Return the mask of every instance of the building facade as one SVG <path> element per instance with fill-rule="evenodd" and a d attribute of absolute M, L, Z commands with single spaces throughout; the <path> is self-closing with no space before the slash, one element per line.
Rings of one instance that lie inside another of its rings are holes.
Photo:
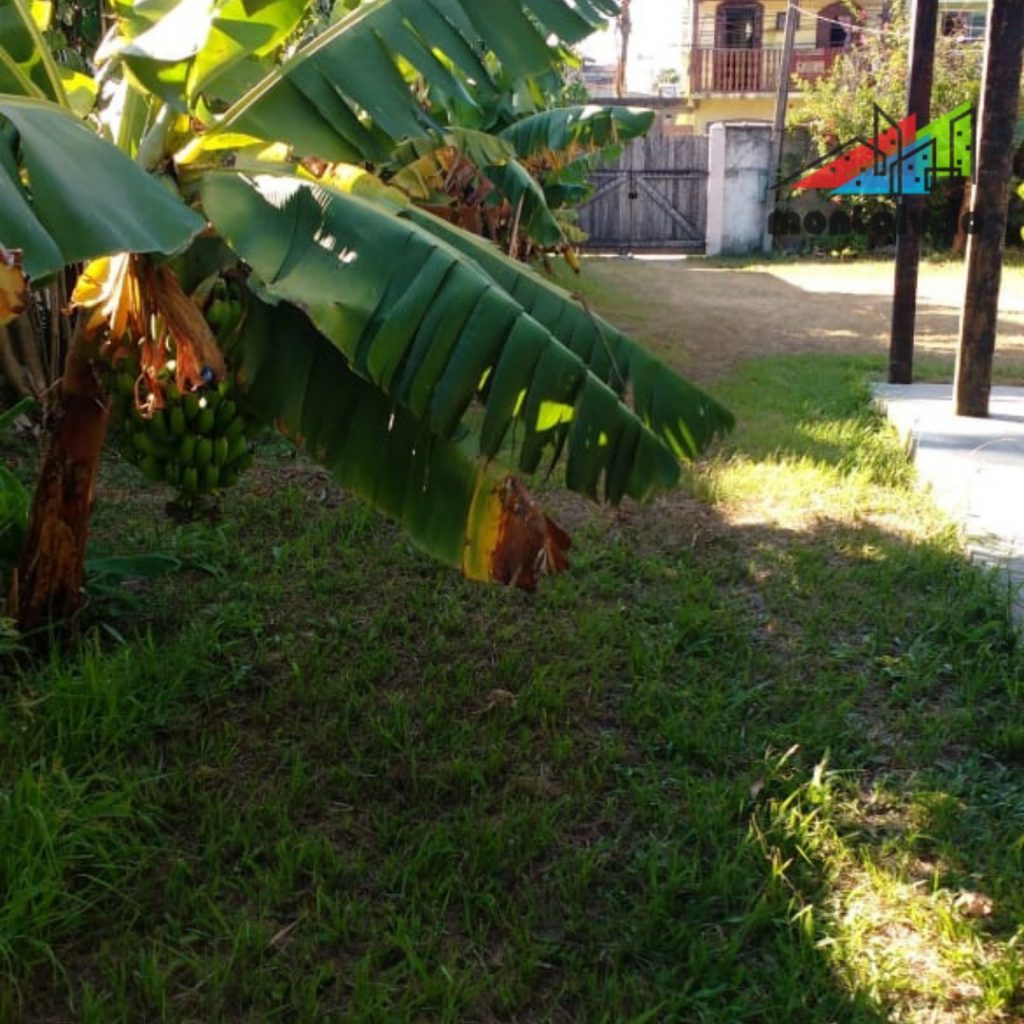
<path fill-rule="evenodd" d="M 676 120 L 677 131 L 703 133 L 715 122 L 772 121 L 780 76 L 790 76 L 790 104 L 799 104 L 801 84 L 824 76 L 838 57 L 867 33 L 883 28 L 890 16 L 889 0 L 800 0 L 794 51 L 787 67 L 783 67 L 783 48 L 788 0 L 690 0 L 684 26 L 683 106 Z M 940 0 L 940 32 L 968 42 L 983 37 L 987 0 Z"/>

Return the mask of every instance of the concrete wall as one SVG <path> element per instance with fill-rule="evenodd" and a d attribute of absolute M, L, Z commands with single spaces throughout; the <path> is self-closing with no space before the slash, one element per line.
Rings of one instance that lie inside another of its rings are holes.
<path fill-rule="evenodd" d="M 774 117 L 775 97 L 770 95 L 740 97 L 726 96 L 701 99 L 691 115 L 694 131 L 699 134 L 707 134 L 712 124 L 721 121 L 749 122 L 762 120 L 770 123 Z"/>
<path fill-rule="evenodd" d="M 706 251 L 708 255 L 741 255 L 760 250 L 764 242 L 768 216 L 767 193 L 772 156 L 771 126 L 759 123 L 718 123 L 711 126 L 709 136 Z"/>

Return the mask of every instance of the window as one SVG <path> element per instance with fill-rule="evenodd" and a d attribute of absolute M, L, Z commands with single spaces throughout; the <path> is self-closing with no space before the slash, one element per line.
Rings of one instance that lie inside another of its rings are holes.
<path fill-rule="evenodd" d="M 736 48 L 745 49 L 754 48 L 760 45 L 760 25 L 761 11 L 759 6 L 749 5 L 729 5 L 720 8 L 720 46 L 726 48 Z"/>
<path fill-rule="evenodd" d="M 941 25 L 942 34 L 947 37 L 952 37 L 960 41 L 972 41 L 984 39 L 985 30 L 985 14 L 981 12 L 971 12 L 959 10 L 955 10 L 944 13 Z"/>
<path fill-rule="evenodd" d="M 786 12 L 783 11 L 776 14 L 776 31 L 784 31 L 786 22 Z M 794 12 L 794 17 L 796 24 L 795 26 L 798 30 L 800 26 L 800 12 Z"/>
<path fill-rule="evenodd" d="M 713 91 L 736 92 L 759 92 L 761 84 L 763 8 L 761 4 L 739 0 L 722 0 L 716 10 L 715 50 L 713 80 Z"/>
<path fill-rule="evenodd" d="M 855 28 L 860 19 L 859 12 L 854 13 L 845 2 L 837 2 L 824 7 L 818 12 L 817 29 L 817 48 L 822 49 L 845 49 L 853 43 Z"/>

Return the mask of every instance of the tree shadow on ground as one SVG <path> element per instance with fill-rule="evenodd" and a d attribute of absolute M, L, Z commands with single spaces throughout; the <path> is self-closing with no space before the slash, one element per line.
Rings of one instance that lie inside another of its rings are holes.
<path fill-rule="evenodd" d="M 683 803 L 699 815 L 705 786 L 691 775 L 733 779 L 738 805 L 747 789 L 746 851 L 763 855 L 765 914 L 786 938 L 788 955 L 799 949 L 818 1002 L 784 1006 L 791 1019 L 976 1021 L 1024 1006 L 1024 976 L 1014 949 L 1024 917 L 1023 882 L 1024 789 L 1016 775 L 1024 747 L 1024 671 L 1003 595 L 945 542 L 918 544 L 879 526 L 822 520 L 797 530 L 721 523 L 705 509 L 681 503 L 660 509 L 658 537 L 631 523 L 641 572 L 651 587 L 673 546 L 680 557 L 678 572 L 703 578 L 723 601 L 700 616 L 654 612 L 642 586 L 635 593 L 633 705 L 644 702 L 645 756 L 690 797 Z M 713 846 L 709 874 L 736 866 L 721 846 Z M 722 672 L 723 650 L 741 651 L 732 672 Z M 783 970 L 773 997 L 791 993 L 792 978 Z M 749 917 L 728 915 L 742 932 Z M 763 1019 L 783 1019 L 778 1003 Z"/>
<path fill-rule="evenodd" d="M 1024 795 L 1015 771 L 1024 750 L 1024 672 L 1004 604 L 943 533 L 920 541 L 872 518 L 808 518 L 797 527 L 729 518 L 727 510 L 676 493 L 647 508 L 603 513 L 571 497 L 551 498 L 576 540 L 573 569 L 531 596 L 468 585 L 414 553 L 396 530 L 331 487 L 319 469 L 284 457 L 252 475 L 220 522 L 177 528 L 160 519 L 153 495 L 126 490 L 96 519 L 101 541 L 169 550 L 189 567 L 180 577 L 150 583 L 120 631 L 150 630 L 124 647 L 86 645 L 77 657 L 19 678 L 0 709 L 0 781 L 10 795 L 0 863 L 25 899 L 9 902 L 0 930 L 8 981 L 0 984 L 0 1020 L 407 1021 L 742 1021 L 874 1024 L 919 1018 L 975 1022 L 1020 1011 L 1021 968 L 1009 943 L 1024 916 Z M 739 431 L 731 455 L 755 461 L 780 450 L 833 465 L 855 464 L 862 434 L 837 428 L 821 450 L 793 422 L 771 442 Z M 863 406 L 822 401 L 820 421 L 857 421 Z"/>

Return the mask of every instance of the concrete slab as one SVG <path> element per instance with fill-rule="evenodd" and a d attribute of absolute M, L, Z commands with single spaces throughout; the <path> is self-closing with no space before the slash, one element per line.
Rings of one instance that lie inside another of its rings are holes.
<path fill-rule="evenodd" d="M 920 481 L 930 486 L 937 504 L 962 526 L 970 558 L 1005 572 L 1017 621 L 1024 625 L 1024 388 L 997 387 L 992 390 L 989 419 L 954 416 L 951 385 L 914 384 L 898 385 L 876 385 L 875 397 L 891 421 L 911 445 Z"/>

